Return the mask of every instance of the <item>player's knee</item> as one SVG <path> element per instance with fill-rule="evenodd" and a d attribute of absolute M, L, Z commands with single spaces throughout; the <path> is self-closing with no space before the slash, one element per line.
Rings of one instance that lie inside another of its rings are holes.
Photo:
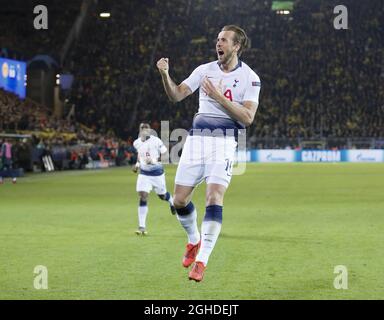
<path fill-rule="evenodd" d="M 223 201 L 223 197 L 224 195 L 222 192 L 218 191 L 211 191 L 207 193 L 206 198 L 206 204 L 207 206 L 212 205 L 222 205 Z"/>
<path fill-rule="evenodd" d="M 143 192 L 140 192 L 139 195 L 140 201 L 142 201 L 146 202 L 148 197 L 148 194 Z"/>
<path fill-rule="evenodd" d="M 190 201 L 189 199 L 175 194 L 173 199 L 174 205 L 177 208 L 183 208 L 187 206 L 187 205 Z"/>

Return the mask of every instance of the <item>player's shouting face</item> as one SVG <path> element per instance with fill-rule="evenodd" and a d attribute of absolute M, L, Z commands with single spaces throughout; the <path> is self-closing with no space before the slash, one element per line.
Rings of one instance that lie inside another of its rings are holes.
<path fill-rule="evenodd" d="M 240 48 L 240 44 L 236 44 L 234 43 L 234 39 L 235 33 L 232 31 L 221 31 L 218 36 L 216 45 L 216 49 L 218 58 L 218 60 L 221 64 L 228 65 L 237 54 Z"/>

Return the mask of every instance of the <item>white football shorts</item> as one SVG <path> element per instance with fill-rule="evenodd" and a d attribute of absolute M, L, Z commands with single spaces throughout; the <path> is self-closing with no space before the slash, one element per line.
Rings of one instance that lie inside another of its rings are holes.
<path fill-rule="evenodd" d="M 187 137 L 183 148 L 181 157 L 178 166 L 175 179 L 175 184 L 186 186 L 195 186 L 205 180 L 207 184 L 211 183 L 220 184 L 228 188 L 232 175 L 232 167 L 236 152 L 237 142 L 233 136 L 223 137 L 217 137 L 197 135 Z"/>
<path fill-rule="evenodd" d="M 151 176 L 140 174 L 138 175 L 136 187 L 136 191 L 139 192 L 145 192 L 150 193 L 153 188 L 156 193 L 156 194 L 161 195 L 165 194 L 167 192 L 165 178 L 165 174 L 163 173 L 162 175 L 156 176 Z"/>

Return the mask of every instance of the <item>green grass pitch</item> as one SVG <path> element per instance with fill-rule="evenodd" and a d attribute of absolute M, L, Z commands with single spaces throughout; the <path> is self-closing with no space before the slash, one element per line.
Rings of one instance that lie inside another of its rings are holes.
<path fill-rule="evenodd" d="M 199 283 L 188 281 L 187 272 L 180 264 L 187 238 L 175 217 L 170 214 L 167 204 L 151 194 L 149 201 L 148 237 L 139 237 L 134 234 L 137 224 L 137 196 L 135 192 L 136 177 L 128 168 L 32 175 L 20 179 L 14 186 L 8 181 L 0 187 L 0 299 L 384 299 L 384 164 L 306 164 L 295 163 L 291 164 L 248 164 L 246 175 L 234 176 L 225 198 L 222 233 L 213 252 L 203 282 Z M 45 265 L 48 269 L 48 290 L 36 290 L 33 285 L 35 265 Z M 333 284 L 336 276 L 333 268 L 338 265 L 345 265 L 348 271 L 348 289 L 335 289 Z M 194 197 L 200 223 L 204 214 L 204 183 L 197 188 Z M 176 166 L 166 166 L 168 188 L 172 190 Z"/>

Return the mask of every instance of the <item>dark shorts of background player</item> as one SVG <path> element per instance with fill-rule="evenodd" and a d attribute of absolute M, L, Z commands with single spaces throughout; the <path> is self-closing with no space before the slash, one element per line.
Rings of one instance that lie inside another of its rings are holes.
<path fill-rule="evenodd" d="M 5 170 L 9 171 L 13 169 L 12 162 L 12 160 L 7 158 L 2 158 L 1 160 L 0 167 L 0 171 L 7 171 Z"/>

